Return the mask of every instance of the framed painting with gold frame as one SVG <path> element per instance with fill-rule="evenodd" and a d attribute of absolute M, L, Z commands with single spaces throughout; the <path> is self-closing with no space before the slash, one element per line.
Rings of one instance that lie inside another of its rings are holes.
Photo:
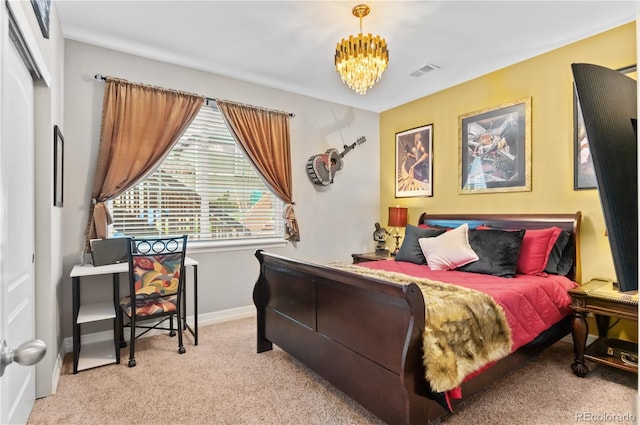
<path fill-rule="evenodd" d="M 423 126 L 396 133 L 395 152 L 395 198 L 408 197 L 429 197 L 433 196 L 433 124 L 428 124 Z"/>
<path fill-rule="evenodd" d="M 531 191 L 531 98 L 527 97 L 497 106 L 476 111 L 459 116 L 459 193 L 463 194 L 501 192 Z"/>

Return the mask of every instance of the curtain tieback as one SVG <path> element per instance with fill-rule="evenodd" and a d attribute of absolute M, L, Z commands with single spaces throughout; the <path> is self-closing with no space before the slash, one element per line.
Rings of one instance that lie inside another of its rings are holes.
<path fill-rule="evenodd" d="M 107 226 L 112 224 L 113 220 L 110 212 L 107 208 L 104 201 L 99 201 L 93 197 L 92 202 L 94 209 L 93 213 L 94 221 L 99 222 L 101 226 Z"/>

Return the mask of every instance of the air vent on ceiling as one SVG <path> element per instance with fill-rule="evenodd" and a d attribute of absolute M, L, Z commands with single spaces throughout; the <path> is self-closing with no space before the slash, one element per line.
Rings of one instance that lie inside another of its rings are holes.
<path fill-rule="evenodd" d="M 426 64 L 426 65 L 410 73 L 411 76 L 415 77 L 419 77 L 426 74 L 439 69 L 440 67 L 436 65 L 430 64 Z"/>

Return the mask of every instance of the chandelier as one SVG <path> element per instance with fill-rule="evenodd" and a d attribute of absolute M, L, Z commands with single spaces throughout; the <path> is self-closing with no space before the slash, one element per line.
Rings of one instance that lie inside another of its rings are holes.
<path fill-rule="evenodd" d="M 343 39 L 337 44 L 335 56 L 335 66 L 344 83 L 359 94 L 365 94 L 367 90 L 380 80 L 382 74 L 386 68 L 389 61 L 386 40 L 377 35 L 374 37 L 370 34 L 362 35 L 362 18 L 370 13 L 369 6 L 362 4 L 353 7 L 352 14 L 360 19 L 360 33 L 356 36 L 351 36 L 347 39 Z"/>

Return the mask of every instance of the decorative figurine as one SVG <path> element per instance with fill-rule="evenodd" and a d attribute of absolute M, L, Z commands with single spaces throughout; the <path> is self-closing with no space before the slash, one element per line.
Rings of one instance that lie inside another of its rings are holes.
<path fill-rule="evenodd" d="M 377 253 L 383 252 L 387 252 L 387 248 L 385 244 L 388 235 L 392 235 L 385 228 L 381 227 L 377 221 L 375 224 L 375 230 L 373 233 L 373 238 L 376 243 L 377 241 L 376 250 Z"/>

